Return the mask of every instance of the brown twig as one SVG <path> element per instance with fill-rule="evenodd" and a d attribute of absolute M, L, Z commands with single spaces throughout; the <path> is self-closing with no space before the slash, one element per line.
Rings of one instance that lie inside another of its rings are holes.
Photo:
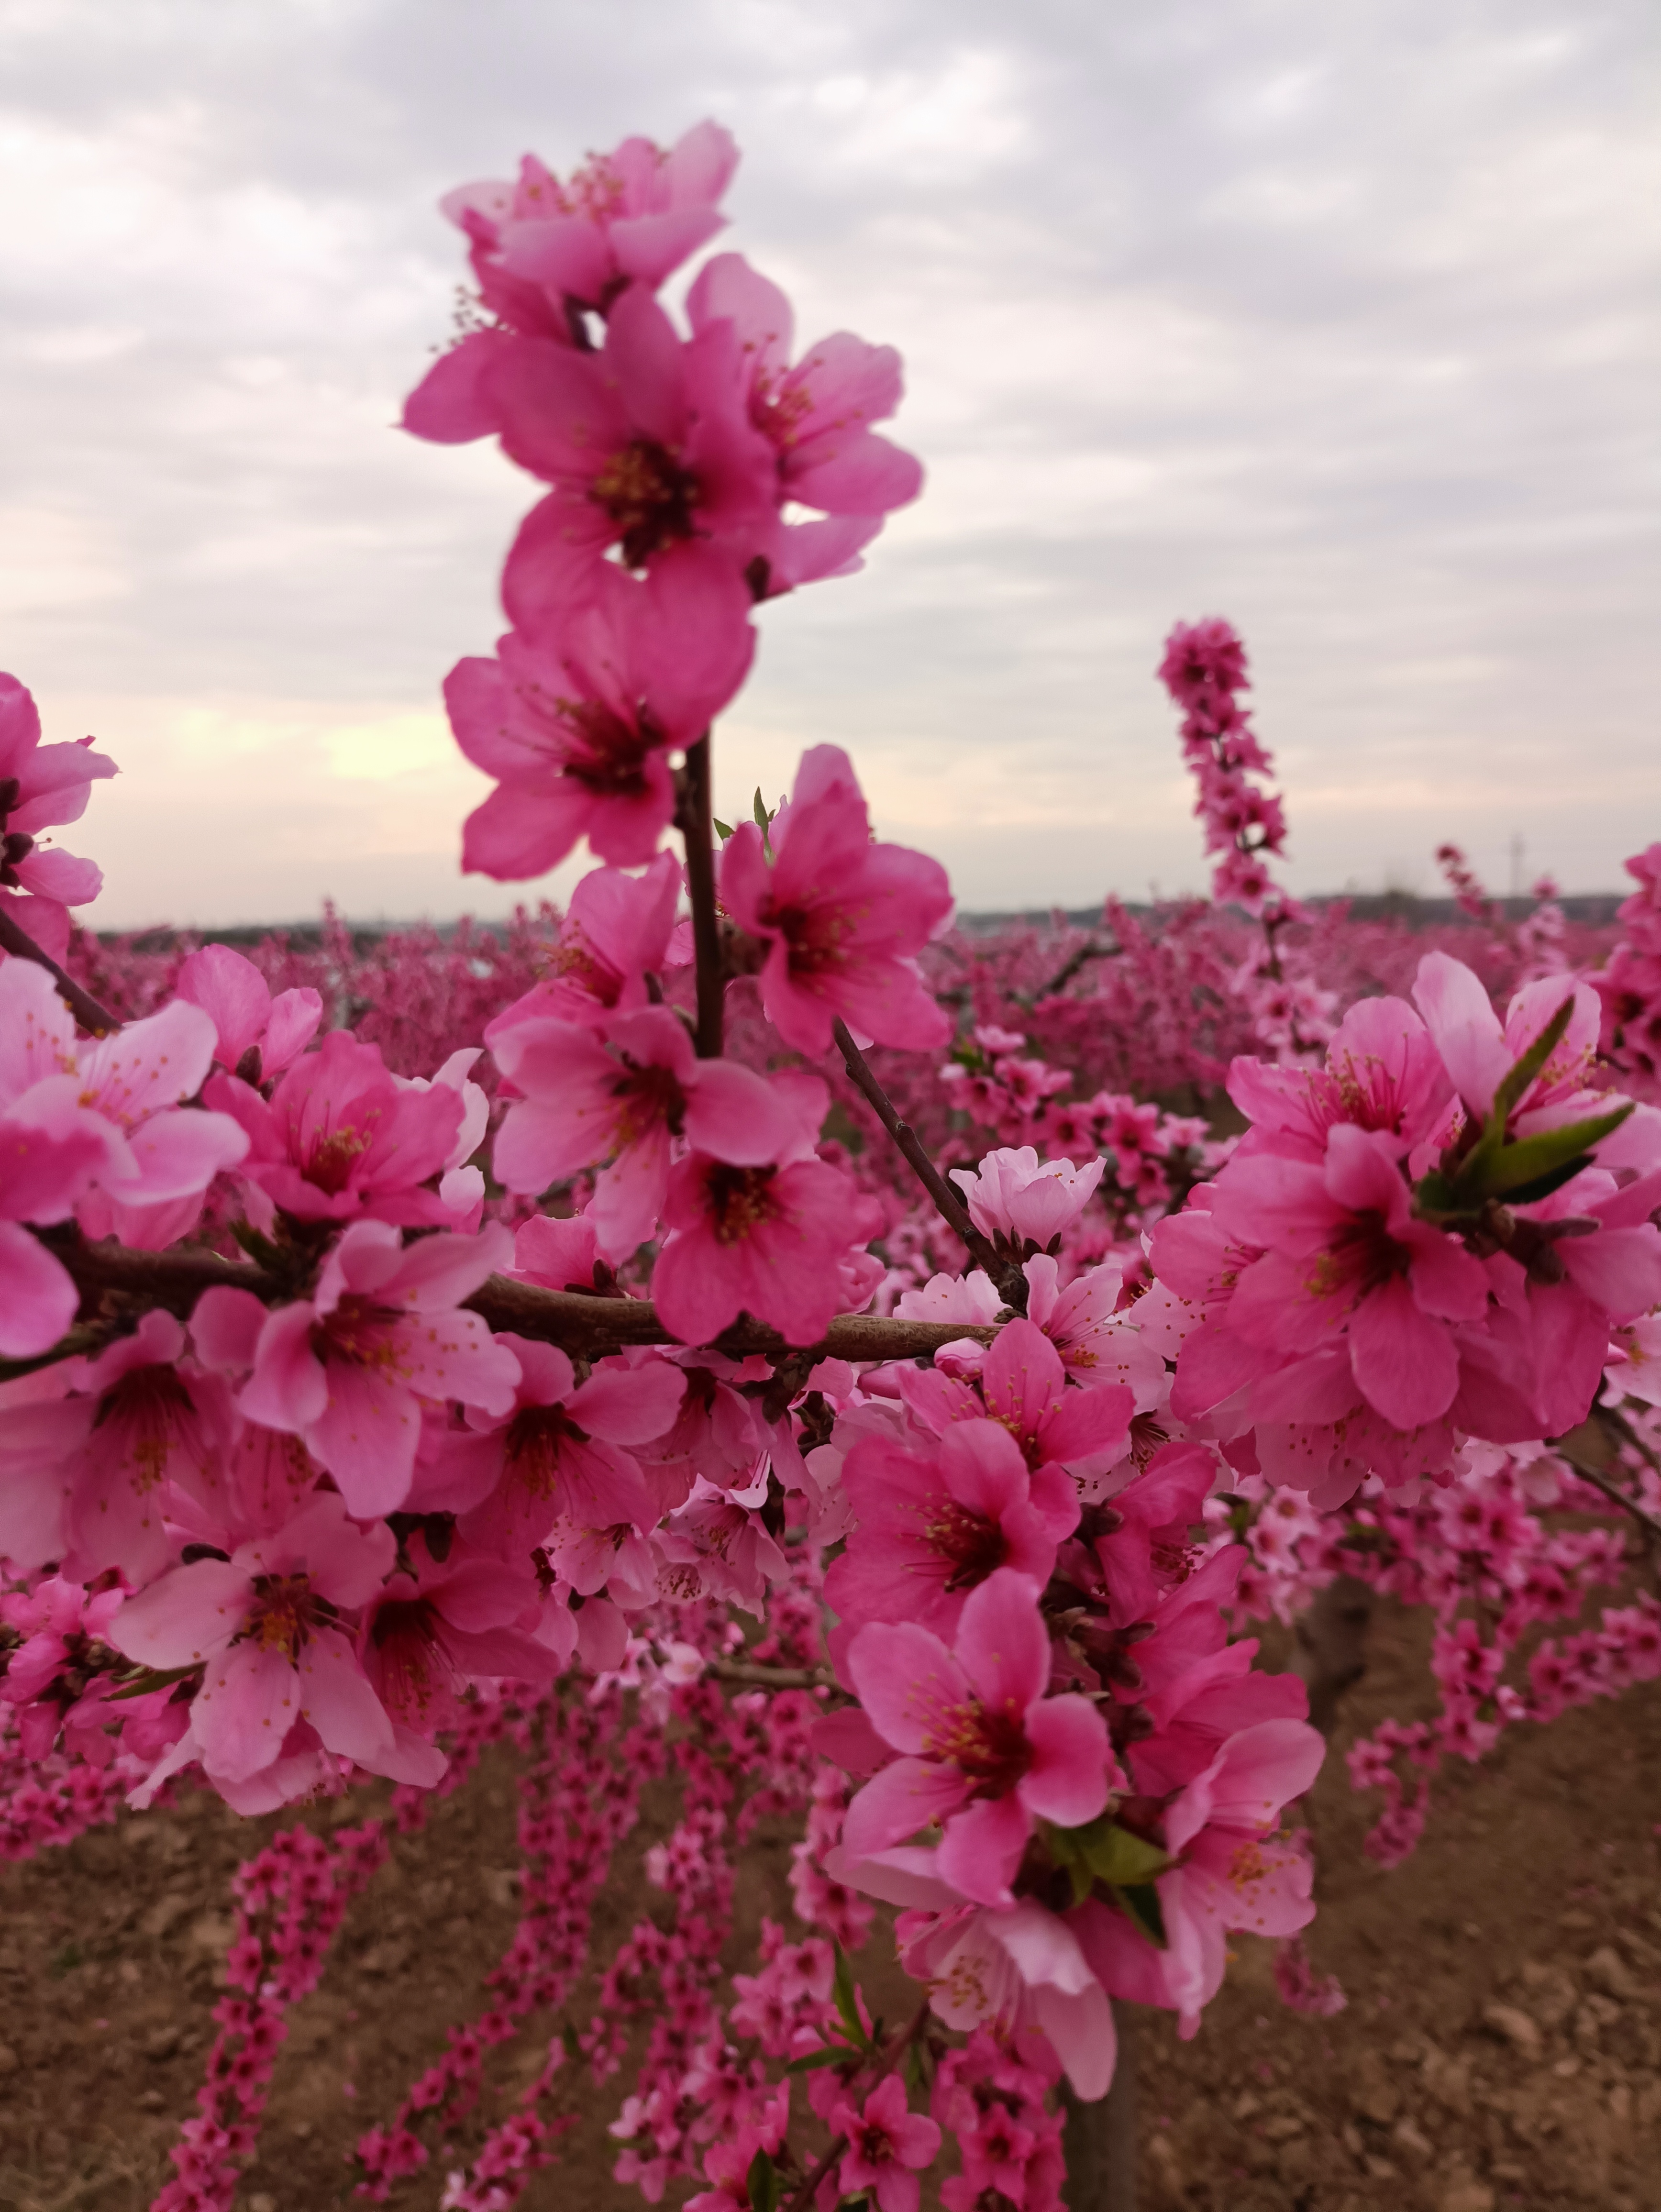
<path fill-rule="evenodd" d="M 731 1684 L 778 1689 L 833 1688 L 837 1686 L 834 1674 L 827 1668 L 787 1668 L 735 1661 L 710 1662 L 705 1671 L 713 1680 Z"/>
<path fill-rule="evenodd" d="M 718 1058 L 722 1051 L 724 980 L 720 924 L 715 896 L 709 732 L 685 749 L 684 763 L 677 778 L 677 825 L 684 838 L 696 960 L 697 1012 L 696 1046 L 699 1057 Z"/>
<path fill-rule="evenodd" d="M 964 1243 L 972 1260 L 1018 1310 L 1025 1310 L 1026 1283 L 1019 1270 L 1000 1256 L 992 1242 L 976 1227 L 964 1203 L 939 1171 L 914 1130 L 898 1115 L 840 1017 L 833 1021 L 833 1036 L 851 1079 L 869 1103 L 947 1224 Z"/>
<path fill-rule="evenodd" d="M 46 970 L 52 976 L 58 992 L 81 1026 L 95 1036 L 110 1034 L 120 1027 L 119 1020 L 80 986 L 23 930 L 7 909 L 8 902 L 0 899 L 0 946 L 9 954 L 31 960 Z"/>
<path fill-rule="evenodd" d="M 74 1237 L 45 1238 L 85 1293 L 110 1290 L 188 1316 L 204 1291 L 220 1286 L 246 1290 L 268 1304 L 297 1296 L 295 1285 L 263 1267 L 205 1251 L 144 1252 L 111 1243 L 91 1244 Z M 490 1326 L 598 1357 L 630 1345 L 677 1344 L 650 1301 L 551 1290 L 495 1274 L 464 1304 Z M 968 1338 L 986 1344 L 997 1333 L 991 1325 L 904 1320 L 865 1314 L 836 1316 L 813 1352 L 856 1364 L 931 1357 L 942 1345 Z M 745 1318 L 721 1335 L 716 1348 L 737 1358 L 753 1353 L 778 1356 L 795 1352 L 776 1329 Z"/>

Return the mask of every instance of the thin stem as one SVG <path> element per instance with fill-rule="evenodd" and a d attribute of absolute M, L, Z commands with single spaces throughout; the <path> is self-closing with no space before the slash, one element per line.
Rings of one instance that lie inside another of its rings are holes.
<path fill-rule="evenodd" d="M 110 1034 L 120 1027 L 119 1020 L 76 982 L 19 925 L 8 909 L 9 902 L 0 900 L 0 946 L 9 954 L 28 959 L 45 969 L 52 976 L 60 994 L 82 1027 L 96 1036 Z"/>
<path fill-rule="evenodd" d="M 1647 1534 L 1652 1544 L 1661 1542 L 1661 1521 L 1638 1501 L 1627 1493 L 1611 1477 L 1598 1469 L 1571 1460 L 1577 1479 L 1594 1486 L 1626 1511 Z"/>
<path fill-rule="evenodd" d="M 818 2162 L 781 2208 L 781 2212 L 801 2212 L 812 2204 L 819 2187 L 848 2147 L 846 2136 L 837 2135 Z M 892 2072 L 907 2049 L 917 2039 L 928 2019 L 931 2007 L 926 1998 L 909 2026 L 898 2033 L 889 2046 L 882 2065 L 866 2087 L 867 2097 Z"/>
<path fill-rule="evenodd" d="M 850 1077 L 873 1109 L 947 1224 L 965 1245 L 973 1261 L 1013 1304 L 1019 1297 L 1019 1310 L 1025 1310 L 1025 1278 L 999 1255 L 992 1243 L 976 1227 L 963 1201 L 942 1176 L 913 1129 L 899 1116 L 840 1017 L 833 1021 L 833 1035 Z"/>
<path fill-rule="evenodd" d="M 678 782 L 677 823 L 684 841 L 688 892 L 691 903 L 696 962 L 697 1000 L 696 1048 L 699 1057 L 718 1058 L 722 1051 L 724 980 L 720 925 L 715 896 L 709 732 L 687 747 Z"/>

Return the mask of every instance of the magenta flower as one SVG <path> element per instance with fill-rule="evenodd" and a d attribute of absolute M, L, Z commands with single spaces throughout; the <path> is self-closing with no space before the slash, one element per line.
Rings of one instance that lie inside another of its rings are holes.
<path fill-rule="evenodd" d="M 550 339 L 519 338 L 494 350 L 484 385 L 508 456 L 551 488 L 521 526 L 502 576 L 502 601 L 515 627 L 535 638 L 551 635 L 596 588 L 601 556 L 615 547 L 624 567 L 638 571 L 699 538 L 727 547 L 735 574 L 764 544 L 776 512 L 776 465 L 771 446 L 747 419 L 736 337 L 724 321 L 684 342 L 648 290 L 635 284 L 611 307 L 599 353 L 581 353 Z"/>
<path fill-rule="evenodd" d="M 1595 1060 L 1601 1022 L 1601 1003 L 1590 984 L 1573 986 L 1563 977 L 1546 977 L 1526 985 L 1512 999 L 1503 1028 L 1483 986 L 1471 970 L 1444 953 L 1427 954 L 1419 965 L 1413 994 L 1455 1088 L 1477 1121 L 1487 1118 L 1500 1082 L 1571 995 L 1574 1008 L 1563 1038 L 1512 1114 L 1512 1126 L 1524 1134 L 1608 1104 L 1603 1094 L 1586 1102 L 1587 1079 Z"/>
<path fill-rule="evenodd" d="M 1082 1695 L 1049 1696 L 1050 1641 L 1037 1603 L 1039 1585 L 1010 1568 L 1001 1568 L 970 1593 L 951 1650 L 931 1631 L 912 1625 L 867 1624 L 849 1646 L 849 1663 L 861 1704 L 879 1734 L 903 1755 L 870 1780 L 850 1805 L 844 1826 L 846 1847 L 855 1858 L 885 1850 L 933 1820 L 944 1822 L 938 1873 L 964 1897 L 989 1905 L 1012 1903 L 1009 1885 L 1037 1817 L 1070 1827 L 1094 1820 L 1106 1805 L 1114 1763 L 1104 1719 Z"/>
<path fill-rule="evenodd" d="M 13 675 L 0 673 L 0 893 L 21 927 L 53 957 L 62 959 L 68 945 L 68 908 L 94 899 L 102 884 L 98 866 L 40 840 L 43 830 L 79 820 L 88 803 L 92 781 L 114 776 L 118 769 L 107 757 L 88 750 L 93 740 L 41 745 L 40 716 L 31 693 Z"/>
<path fill-rule="evenodd" d="M 1280 1364 L 1346 1337 L 1355 1388 L 1369 1406 L 1397 1428 L 1411 1431 L 1445 1414 L 1458 1389 L 1458 1351 L 1448 1322 L 1481 1320 L 1487 1310 L 1488 1282 L 1482 1264 L 1443 1231 L 1412 1218 L 1409 1191 L 1396 1164 L 1397 1144 L 1389 1134 L 1340 1124 L 1329 1132 L 1322 1166 L 1261 1154 L 1235 1161 L 1217 1185 L 1213 1209 L 1218 1224 L 1238 1240 L 1263 1247 L 1263 1255 L 1242 1272 L 1227 1309 L 1227 1333 Z"/>
<path fill-rule="evenodd" d="M 520 1372 L 510 1401 L 490 1409 L 503 1419 L 475 1437 L 458 1442 L 450 1457 L 451 1475 L 464 1474 L 468 1492 L 450 1491 L 449 1496 L 465 1513 L 460 1527 L 469 1543 L 515 1559 L 527 1559 L 561 1522 L 581 1530 L 649 1530 L 661 1516 L 629 1447 L 647 1443 L 672 1427 L 680 1406 L 684 1380 L 677 1367 L 656 1358 L 636 1366 L 622 1360 L 603 1361 L 580 1387 L 568 1356 L 557 1347 L 505 1334 L 497 1341 L 515 1358 Z"/>
<path fill-rule="evenodd" d="M 1117 1383 L 1069 1389 L 1061 1357 L 1043 1331 L 1029 1320 L 1019 1318 L 1005 1324 L 988 1349 L 976 1377 L 979 1388 L 935 1370 L 901 1369 L 898 1377 L 901 1396 L 913 1421 L 924 1430 L 942 1437 L 956 1422 L 989 1419 L 1002 1425 L 1015 1439 L 1032 1470 L 1059 1464 L 1081 1484 L 1091 1484 L 1116 1463 L 1126 1449 L 1134 1402 L 1131 1389 Z"/>
<path fill-rule="evenodd" d="M 281 1531 L 239 1547 L 229 1560 L 204 1559 L 174 1569 L 125 1606 L 108 1631 L 108 1641 L 128 1657 L 161 1671 L 203 1665 L 204 1679 L 192 1701 L 188 1743 L 211 1780 L 241 1784 L 277 1760 L 295 1723 L 307 1722 L 326 1748 L 376 1772 L 392 1772 L 399 1764 L 393 1723 L 365 1677 L 340 1614 L 368 1603 L 392 1569 L 396 1545 L 384 1523 L 365 1531 L 353 1525 L 342 1498 L 326 1492 L 315 1496 Z"/>
<path fill-rule="evenodd" d="M 770 948 L 760 975 L 764 1007 L 786 1042 L 805 1054 L 821 1054 L 830 1046 L 832 1019 L 841 1015 L 857 1038 L 926 1051 L 938 1049 L 951 1036 L 952 1023 L 923 985 L 914 960 L 945 921 L 952 906 L 947 878 L 937 862 L 904 848 L 872 842 L 867 806 L 845 753 L 829 745 L 809 749 L 800 766 L 791 801 L 775 817 L 766 841 L 756 823 L 740 823 L 721 854 L 721 900 L 738 925 Z"/>
<path fill-rule="evenodd" d="M 477 1237 L 435 1234 L 405 1249 L 397 1229 L 381 1221 L 359 1220 L 350 1226 L 326 1261 L 314 1297 L 272 1311 L 259 1334 L 253 1371 L 238 1401 L 246 1418 L 271 1429 L 299 1435 L 314 1458 L 332 1474 L 353 1515 L 363 1518 L 398 1510 L 410 1492 L 421 1426 L 421 1403 L 452 1400 L 500 1414 L 511 1406 L 520 1370 L 512 1351 L 495 1342 L 482 1319 L 456 1309 L 512 1251 L 509 1233 L 496 1224 Z"/>
<path fill-rule="evenodd" d="M 320 1022 L 323 1005 L 319 993 L 308 987 L 286 990 L 273 999 L 265 981 L 253 964 L 227 945 L 210 943 L 189 956 L 180 966 L 175 987 L 179 997 L 202 1008 L 214 1023 L 216 1036 L 213 1059 L 228 1072 L 238 1073 L 248 1053 L 259 1057 L 246 1072 L 253 1082 L 268 1081 L 280 1074 L 308 1045 Z"/>
<path fill-rule="evenodd" d="M 1080 1169 L 1067 1158 L 1040 1162 L 1033 1146 L 995 1150 L 982 1158 L 977 1170 L 953 1169 L 950 1175 L 961 1188 L 970 1218 L 983 1234 L 1014 1249 L 1051 1252 L 1062 1232 L 1081 1216 L 1105 1170 L 1105 1160 L 1097 1158 Z"/>
<path fill-rule="evenodd" d="M 487 395 L 488 370 L 514 331 L 573 346 L 583 343 L 582 310 L 604 310 L 630 282 L 656 287 L 725 223 L 715 206 L 738 162 L 737 149 L 728 132 L 709 121 L 693 127 L 666 153 L 643 138 L 628 138 L 611 155 L 595 155 L 564 184 L 533 156 L 525 156 L 518 180 L 467 184 L 445 196 L 441 210 L 471 240 L 472 267 L 485 305 L 502 327 L 472 333 L 438 362 L 406 403 L 403 426 L 417 436 L 440 442 L 465 442 L 497 427 Z"/>
<path fill-rule="evenodd" d="M 1178 1863 L 1156 1881 L 1168 1944 L 1159 1951 L 1126 1915 L 1092 1898 L 1068 1916 L 1091 1966 L 1104 1986 L 1116 1996 L 1176 2009 L 1184 2039 L 1196 2032 L 1202 2010 L 1222 1984 L 1231 1931 L 1278 1937 L 1295 1934 L 1315 1917 L 1308 1853 L 1273 1834 L 1282 1807 L 1311 1788 L 1325 1753 L 1320 1734 L 1301 1720 L 1279 1718 L 1257 1723 L 1229 1737 L 1205 1771 L 1180 1792 L 1164 1814 L 1164 1844 Z"/>
<path fill-rule="evenodd" d="M 546 975 L 492 1020 L 483 1031 L 487 1048 L 522 1020 L 545 1018 L 593 1024 L 611 1011 L 631 1012 L 649 1003 L 646 976 L 659 972 L 666 963 L 683 871 L 673 854 L 665 851 L 638 878 L 609 867 L 592 869 L 579 880 L 563 917 Z"/>
<path fill-rule="evenodd" d="M 842 1486 L 857 1520 L 845 1550 L 827 1572 L 826 1601 L 845 1623 L 906 1620 L 949 1636 L 958 1625 L 969 1595 L 1001 1568 L 1012 1568 L 1042 1589 L 1050 1578 L 1058 1543 L 1077 1526 L 1080 1508 L 1073 1483 L 1056 1465 L 1030 1471 L 1023 1452 L 1007 1431 L 992 1420 L 965 1420 L 947 1429 L 934 1455 L 923 1456 L 885 1437 L 867 1436 L 856 1443 L 842 1466 Z"/>
<path fill-rule="evenodd" d="M 940 2147 L 941 2131 L 935 2121 L 910 2112 L 904 2088 L 898 2075 L 891 2072 L 868 2095 L 861 2109 L 845 2100 L 833 2107 L 829 2124 L 846 2138 L 849 2145 L 838 2169 L 838 2186 L 844 2197 L 863 2193 L 873 2198 L 879 2212 L 916 2212 L 920 2203 L 919 2172 L 934 2160 Z"/>
<path fill-rule="evenodd" d="M 651 861 L 675 805 L 667 752 L 698 738 L 742 684 L 754 650 L 749 592 L 734 562 L 708 545 L 687 545 L 658 560 L 643 580 L 599 562 L 580 603 L 565 609 L 545 641 L 514 633 L 501 640 L 497 659 L 465 658 L 447 678 L 444 696 L 461 751 L 499 786 L 466 820 L 463 867 L 506 881 L 538 876 L 558 864 L 585 836 L 599 860 L 628 867 Z"/>
<path fill-rule="evenodd" d="M 435 1561 L 419 1534 L 405 1547 L 414 1575 L 399 1574 L 385 1583 L 364 1611 L 357 1648 L 368 1680 L 391 1717 L 428 1738 L 461 1718 L 460 1697 L 472 1680 L 508 1678 L 539 1683 L 550 1680 L 557 1666 L 555 1653 L 525 1630 L 524 1621 L 536 1618 L 541 1597 L 534 1577 L 490 1556 L 473 1555 L 454 1544 L 444 1562 Z"/>
<path fill-rule="evenodd" d="M 523 1022 L 499 1036 L 494 1050 L 499 1066 L 525 1099 L 510 1106 L 496 1140 L 494 1171 L 509 1191 L 535 1193 L 609 1157 L 587 1209 L 603 1259 L 618 1265 L 654 1234 L 667 1190 L 672 1146 L 681 1139 L 716 1162 L 745 1168 L 762 1167 L 783 1155 L 794 1133 L 794 1118 L 784 1097 L 761 1076 L 730 1060 L 697 1058 L 684 1024 L 666 1008 L 649 1008 L 611 1018 L 599 1032 L 560 1022 Z"/>
<path fill-rule="evenodd" d="M 466 1112 L 459 1090 L 441 1082 L 426 1088 L 402 1085 L 386 1067 L 378 1046 L 360 1042 L 348 1030 L 335 1030 L 290 1066 L 269 1102 L 234 1077 L 215 1077 L 206 1093 L 213 1104 L 236 1116 L 251 1141 L 243 1178 L 272 1206 L 301 1220 L 350 1222 L 370 1219 L 412 1226 L 445 1225 L 455 1217 L 441 1193 L 424 1187 L 447 1170 Z"/>
<path fill-rule="evenodd" d="M 1056 1259 L 1041 1252 L 1025 1261 L 1023 1270 L 1029 1285 L 1027 1317 L 1055 1346 L 1067 1376 L 1086 1389 L 1117 1384 L 1131 1390 L 1135 1411 L 1143 1413 L 1161 1404 L 1168 1393 L 1168 1377 L 1162 1356 L 1139 1334 L 1135 1310 L 1120 1312 L 1123 1272 L 1116 1263 L 1085 1270 L 1063 1289 Z"/>
<path fill-rule="evenodd" d="M 843 1172 L 812 1157 L 776 1164 L 739 1166 L 696 1152 L 672 1170 L 661 1216 L 670 1230 L 654 1267 L 652 1292 L 660 1316 L 676 1338 L 687 1344 L 709 1344 L 744 1312 L 777 1328 L 790 1344 L 806 1346 L 817 1342 L 844 1302 L 840 1266 L 853 1249 L 880 1228 L 879 1211 Z"/>
<path fill-rule="evenodd" d="M 920 463 L 870 428 L 895 412 L 903 392 L 900 357 L 892 347 L 874 347 L 843 331 L 818 343 L 793 366 L 789 361 L 794 318 L 786 295 L 736 254 L 718 254 L 704 264 L 688 295 L 687 312 L 695 333 L 724 319 L 735 329 L 742 349 L 750 419 L 776 449 L 779 499 L 824 511 L 829 521 L 777 525 L 777 542 L 769 558 L 768 589 L 775 591 L 858 567 L 856 555 L 889 512 L 918 496 L 923 477 Z"/>

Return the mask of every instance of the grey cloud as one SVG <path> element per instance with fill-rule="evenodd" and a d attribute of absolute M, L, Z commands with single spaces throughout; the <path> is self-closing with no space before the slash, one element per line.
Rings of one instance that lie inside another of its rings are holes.
<path fill-rule="evenodd" d="M 800 743 L 843 742 L 867 769 L 887 831 L 929 843 L 974 907 L 1201 883 L 1202 870 L 1152 663 L 1172 618 L 1225 611 L 1246 633 L 1288 800 L 1299 888 L 1376 884 L 1452 834 L 1499 875 L 1512 830 L 1574 886 L 1610 884 L 1661 793 L 1652 737 L 1654 266 L 1653 15 L 1639 5 L 1492 0 L 1326 9 L 1313 0 L 1197 0 L 1177 8 L 858 0 L 831 15 L 803 1 L 270 0 L 257 9 L 198 0 L 38 0 L 1 9 L 0 271 L 14 342 L 4 371 L 4 657 L 46 701 L 215 697 L 429 709 L 447 663 L 495 635 L 495 571 L 532 487 L 490 453 L 421 448 L 386 427 L 447 324 L 462 260 L 433 199 L 534 146 L 560 167 L 636 128 L 667 139 L 705 112 L 730 122 L 745 149 L 727 239 L 799 292 L 806 334 L 841 324 L 902 346 L 910 388 L 899 432 L 929 463 L 929 492 L 879 545 L 868 574 L 768 610 L 761 672 L 735 715 L 729 766 L 784 784 Z M 191 843 L 245 835 L 235 763 L 174 813 L 193 827 L 163 868 L 171 756 L 128 757 L 107 720 L 100 732 L 129 775 L 97 800 L 82 834 L 110 868 L 110 912 L 148 913 L 170 881 L 192 912 Z M 290 825 L 329 857 L 301 872 L 351 906 L 502 907 L 505 895 L 457 879 L 447 825 L 423 854 L 373 862 L 323 829 L 362 793 L 308 789 Z"/>

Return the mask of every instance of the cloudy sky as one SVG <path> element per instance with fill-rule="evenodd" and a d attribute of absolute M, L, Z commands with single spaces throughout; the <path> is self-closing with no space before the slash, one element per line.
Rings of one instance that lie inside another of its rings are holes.
<path fill-rule="evenodd" d="M 969 907 L 1071 902 L 1203 881 L 1168 708 L 1151 672 L 1173 619 L 1226 612 L 1245 633 L 1292 824 L 1295 888 L 1434 888 L 1433 845 L 1456 836 L 1504 889 L 1514 838 L 1572 890 L 1614 885 L 1621 855 L 1661 833 L 1655 416 L 1661 156 L 1652 121 L 1658 46 L 1650 0 L 0 0 L 0 660 L 35 688 L 53 737 L 94 732 L 124 769 L 66 841 L 105 865 L 104 924 L 299 918 L 331 896 L 354 916 L 502 913 L 519 893 L 458 874 L 458 822 L 486 787 L 453 753 L 437 701 L 445 669 L 494 639 L 500 557 L 536 487 L 490 449 L 423 447 L 390 426 L 449 324 L 462 256 L 433 202 L 455 181 L 509 173 L 527 149 L 561 169 L 636 130 L 666 142 L 706 113 L 728 123 L 745 148 L 726 236 L 794 294 L 805 336 L 843 326 L 902 348 L 909 384 L 898 433 L 928 463 L 928 490 L 880 540 L 867 573 L 768 607 L 758 672 L 717 735 L 721 810 L 786 786 L 804 744 L 835 740 L 855 754 L 883 834 L 934 850 Z"/>

